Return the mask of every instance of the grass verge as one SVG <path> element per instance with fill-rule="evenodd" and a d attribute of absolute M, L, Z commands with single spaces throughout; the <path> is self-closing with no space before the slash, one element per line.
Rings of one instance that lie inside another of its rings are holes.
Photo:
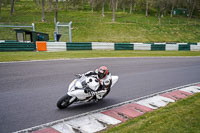
<path fill-rule="evenodd" d="M 63 22 L 67 23 L 72 21 L 72 41 L 75 42 L 149 42 L 147 43 L 154 42 L 199 42 L 200 38 L 200 19 L 196 18 L 188 19 L 187 17 L 179 16 L 175 16 L 172 18 L 169 16 L 164 16 L 161 20 L 161 24 L 158 24 L 158 18 L 152 14 L 145 18 L 145 13 L 141 14 L 136 14 L 136 12 L 130 14 L 126 12 L 118 11 L 116 13 L 116 21 L 114 24 L 112 21 L 112 11 L 105 11 L 105 17 L 102 17 L 101 12 L 96 12 L 96 11 L 92 14 L 90 10 L 82 10 L 78 11 L 74 10 L 68 10 L 62 9 L 62 2 L 59 2 L 59 9 L 58 18 L 59 22 L 63 23 Z M 8 24 L 13 25 L 30 25 L 34 22 L 36 31 L 48 33 L 50 38 L 50 40 L 54 40 L 54 34 L 55 29 L 54 20 L 54 10 L 50 11 L 46 10 L 45 15 L 45 22 L 41 22 L 41 7 L 36 6 L 35 2 L 31 1 L 15 1 L 15 10 L 14 14 L 10 17 L 10 6 L 4 7 L 2 9 L 2 17 L 0 23 L 6 25 Z M 0 28 L 0 40 L 16 40 L 16 35 L 12 28 Z M 58 28 L 61 35 L 60 41 L 67 42 L 69 41 L 68 36 L 68 28 Z M 32 28 L 27 28 L 30 30 Z"/>
<path fill-rule="evenodd" d="M 105 133 L 157 133 L 199 133 L 200 131 L 200 125 L 199 127 L 200 119 L 200 95 L 199 93 L 179 101 L 175 103 L 169 104 L 168 106 L 143 115 L 134 119 L 132 119 L 116 127 L 110 129 L 104 132 Z"/>
<path fill-rule="evenodd" d="M 151 57 L 170 56 L 200 56 L 200 52 L 198 50 L 197 52 L 191 51 L 128 51 L 116 51 L 98 50 L 93 50 L 91 51 L 74 51 L 56 52 L 0 52 L 0 62 L 17 61 L 39 60 L 41 60 L 58 59 L 77 58 L 88 58 L 107 57 Z"/>

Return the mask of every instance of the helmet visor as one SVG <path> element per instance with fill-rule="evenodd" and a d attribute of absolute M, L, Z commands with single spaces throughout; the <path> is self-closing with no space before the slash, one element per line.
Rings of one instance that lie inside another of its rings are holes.
<path fill-rule="evenodd" d="M 105 74 L 100 72 L 98 72 L 98 75 L 99 79 L 103 79 L 105 76 Z"/>

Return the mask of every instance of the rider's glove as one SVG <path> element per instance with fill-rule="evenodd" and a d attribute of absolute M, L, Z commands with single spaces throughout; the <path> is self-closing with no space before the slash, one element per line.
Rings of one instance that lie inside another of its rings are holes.
<path fill-rule="evenodd" d="M 82 74 L 77 74 L 74 76 L 80 79 L 82 76 Z"/>

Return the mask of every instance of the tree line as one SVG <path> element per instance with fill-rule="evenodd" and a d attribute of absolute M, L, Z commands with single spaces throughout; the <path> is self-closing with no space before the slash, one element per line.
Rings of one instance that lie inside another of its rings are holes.
<path fill-rule="evenodd" d="M 120 11 L 127 12 L 130 14 L 136 13 L 140 11 L 142 13 L 147 17 L 151 14 L 155 14 L 158 18 L 160 22 L 161 17 L 165 15 L 170 15 L 172 18 L 174 9 L 178 8 L 181 9 L 185 9 L 187 12 L 187 18 L 191 18 L 195 16 L 193 15 L 200 16 L 200 0 L 30 0 L 28 1 L 33 1 L 37 6 L 41 7 L 42 19 L 40 20 L 45 21 L 45 13 L 46 11 L 50 12 L 54 11 L 55 13 L 55 22 L 59 21 L 58 20 L 58 11 L 62 9 L 63 10 L 91 10 L 91 13 L 94 13 L 94 11 L 101 11 L 102 13 L 102 17 L 106 16 L 105 15 L 105 11 L 112 11 L 113 13 L 112 21 L 115 22 L 115 12 Z M 10 6 L 10 15 L 12 16 L 15 10 L 14 11 L 15 3 L 21 1 L 19 0 L 0 0 L 0 19 L 1 17 L 1 8 L 6 6 Z"/>

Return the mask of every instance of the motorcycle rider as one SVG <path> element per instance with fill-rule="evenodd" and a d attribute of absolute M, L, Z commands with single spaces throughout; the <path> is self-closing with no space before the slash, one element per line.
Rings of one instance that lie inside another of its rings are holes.
<path fill-rule="evenodd" d="M 102 66 L 100 67 L 94 71 L 89 71 L 84 74 L 84 75 L 88 77 L 89 76 L 93 76 L 97 78 L 100 84 L 99 88 L 98 88 L 95 92 L 96 92 L 94 96 L 94 97 L 96 100 L 97 101 L 101 99 L 106 95 L 109 93 L 111 85 L 112 85 L 112 79 L 111 74 L 106 66 Z M 84 91 L 86 93 L 90 93 L 94 92 L 91 88 L 87 87 L 86 87 Z M 79 78 L 83 75 L 79 74 L 79 76 L 78 74 Z"/>

